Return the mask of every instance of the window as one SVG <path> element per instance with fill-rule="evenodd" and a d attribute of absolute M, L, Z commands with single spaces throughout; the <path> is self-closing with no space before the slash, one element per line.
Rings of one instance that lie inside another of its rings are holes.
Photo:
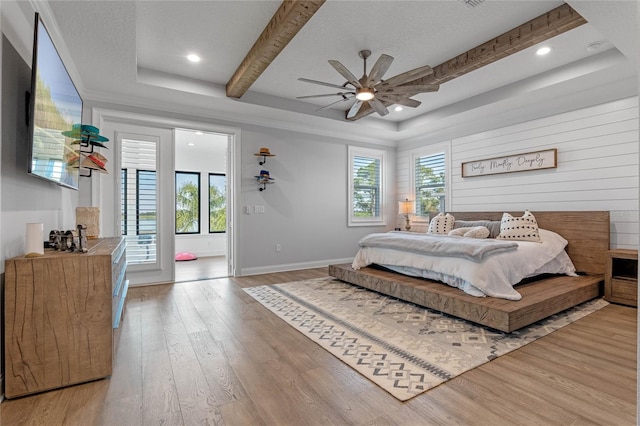
<path fill-rule="evenodd" d="M 222 233 L 226 232 L 227 211 L 226 206 L 226 174 L 209 173 L 209 233 Z"/>
<path fill-rule="evenodd" d="M 155 263 L 157 259 L 156 253 L 157 231 L 157 202 L 156 149 L 156 142 L 128 139 L 122 138 L 121 194 L 122 222 L 121 229 L 127 243 L 127 264 L 144 264 Z"/>
<path fill-rule="evenodd" d="M 428 216 L 433 212 L 444 212 L 446 208 L 446 156 L 444 151 L 426 154 L 415 154 L 413 164 L 413 172 L 415 196 L 416 215 L 421 216 Z"/>
<path fill-rule="evenodd" d="M 176 234 L 200 234 L 200 172 L 175 172 L 175 188 L 176 192 L 175 199 L 175 230 Z"/>
<path fill-rule="evenodd" d="M 383 180 L 384 151 L 379 150 L 349 147 L 349 226 L 384 225 L 383 204 L 384 197 L 382 184 Z"/>

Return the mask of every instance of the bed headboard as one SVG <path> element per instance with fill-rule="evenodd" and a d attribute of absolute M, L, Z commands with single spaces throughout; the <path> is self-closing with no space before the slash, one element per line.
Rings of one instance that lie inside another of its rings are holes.
<path fill-rule="evenodd" d="M 605 256 L 610 244 L 610 216 L 608 211 L 556 211 L 552 212 L 532 211 L 540 228 L 546 229 L 557 233 L 564 237 L 568 242 L 566 250 L 573 262 L 578 272 L 590 274 L 605 274 Z M 452 212 L 451 214 L 458 220 L 501 220 L 503 212 Z M 508 212 L 514 216 L 522 216 L 524 212 Z"/>

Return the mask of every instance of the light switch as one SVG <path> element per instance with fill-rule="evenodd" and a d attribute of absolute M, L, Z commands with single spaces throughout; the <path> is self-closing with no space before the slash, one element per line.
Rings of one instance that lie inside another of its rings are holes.
<path fill-rule="evenodd" d="M 265 212 L 265 207 L 262 205 L 256 205 L 254 208 L 254 213 L 257 214 L 264 214 Z"/>
<path fill-rule="evenodd" d="M 248 205 L 247 204 L 244 208 L 244 213 L 248 215 L 251 214 L 251 207 Z"/>

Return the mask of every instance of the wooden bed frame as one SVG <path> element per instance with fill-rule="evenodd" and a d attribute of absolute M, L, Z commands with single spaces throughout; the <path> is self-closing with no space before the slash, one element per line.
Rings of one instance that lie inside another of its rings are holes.
<path fill-rule="evenodd" d="M 523 295 L 519 302 L 489 297 L 479 298 L 468 295 L 462 291 L 439 282 L 412 277 L 375 267 L 366 267 L 356 271 L 348 264 L 329 266 L 329 275 L 338 279 L 467 320 L 506 332 L 511 332 L 569 308 L 602 295 L 602 285 L 604 278 L 606 252 L 609 248 L 610 236 L 610 225 L 609 212 L 605 211 L 559 212 L 533 212 L 540 228 L 551 230 L 563 236 L 569 242 L 566 250 L 580 275 L 576 277 L 562 276 L 550 276 L 520 284 L 515 288 Z M 500 220 L 503 212 L 486 212 L 482 213 L 454 212 L 455 220 Z M 523 212 L 511 212 L 515 216 L 521 216 Z"/>

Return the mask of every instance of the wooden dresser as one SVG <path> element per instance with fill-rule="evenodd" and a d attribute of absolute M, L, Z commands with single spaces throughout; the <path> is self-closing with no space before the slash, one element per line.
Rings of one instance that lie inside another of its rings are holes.
<path fill-rule="evenodd" d="M 5 351 L 5 397 L 11 398 L 111 376 L 118 335 L 118 328 L 122 319 L 128 284 L 125 279 L 126 267 L 125 240 L 119 237 L 89 240 L 89 251 L 85 254 L 45 250 L 44 256 L 33 258 L 18 257 L 5 261 L 4 335 Z"/>

